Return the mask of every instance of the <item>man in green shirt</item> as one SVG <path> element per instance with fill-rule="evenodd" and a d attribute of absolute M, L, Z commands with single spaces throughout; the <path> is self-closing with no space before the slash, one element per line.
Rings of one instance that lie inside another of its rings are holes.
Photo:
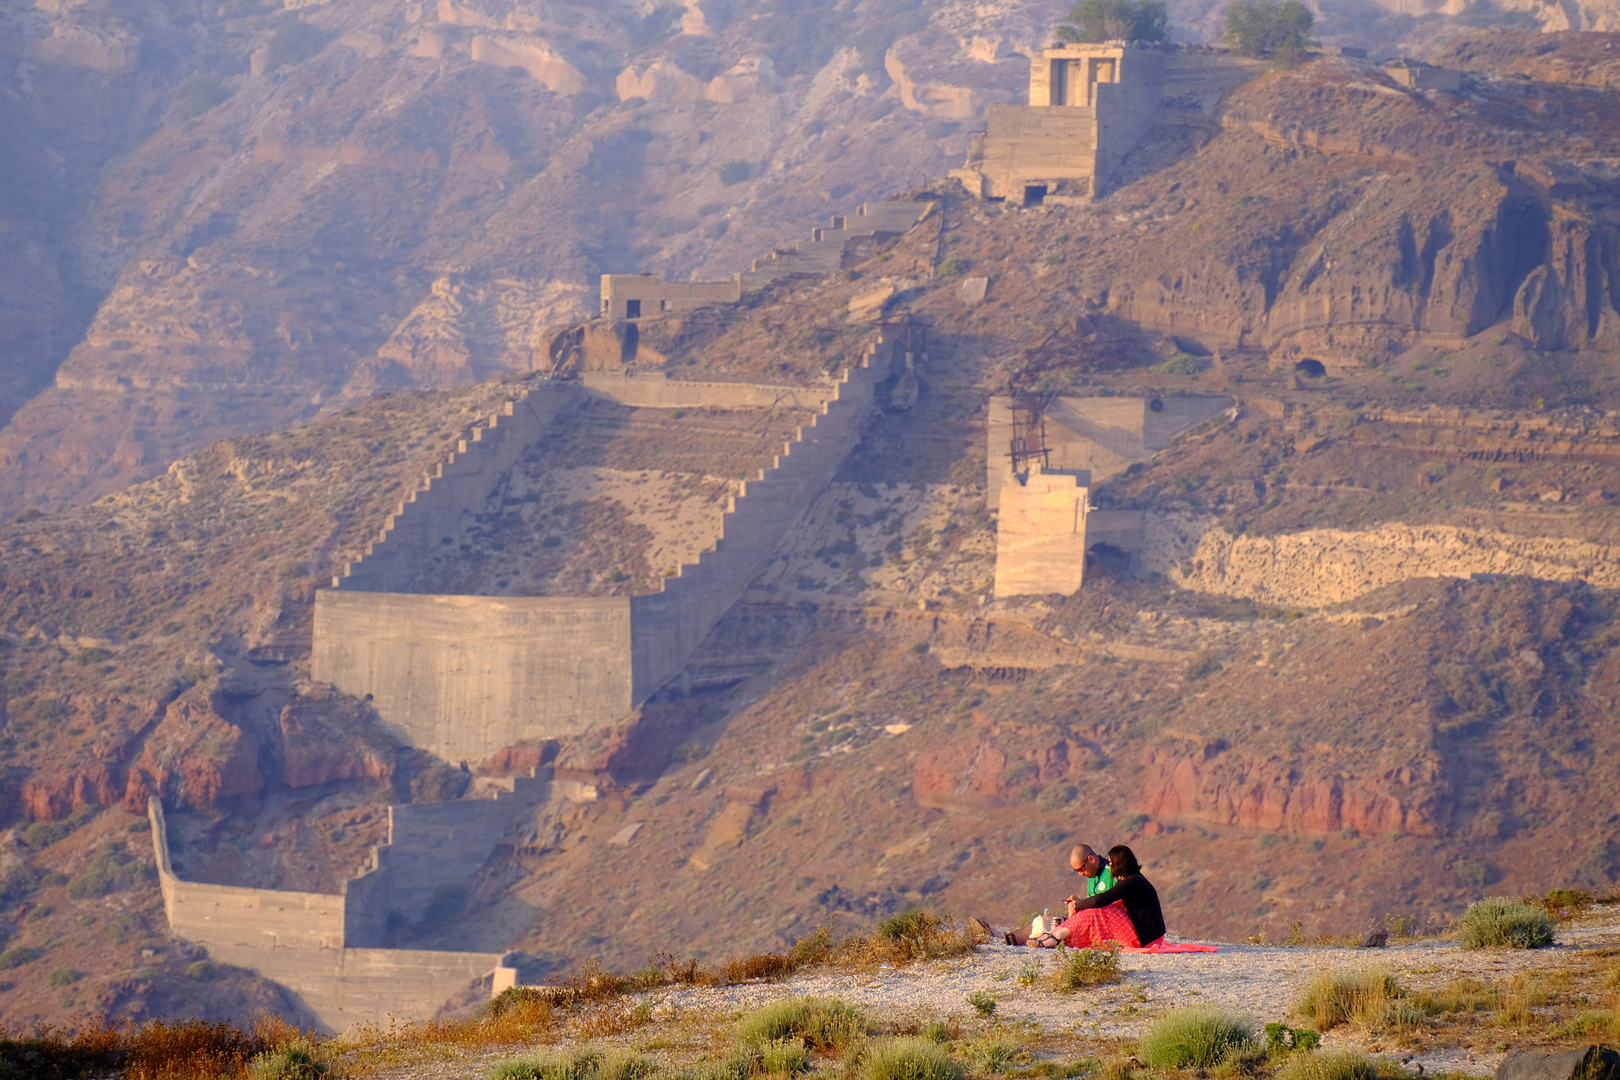
<path fill-rule="evenodd" d="M 1086 878 L 1086 896 L 1090 897 L 1113 886 L 1114 881 L 1108 860 L 1098 854 L 1088 845 L 1081 844 L 1072 849 L 1070 859 L 1071 868 Z M 1075 898 L 1071 896 L 1066 902 L 1072 902 Z"/>
<path fill-rule="evenodd" d="M 1114 880 L 1108 860 L 1094 851 L 1091 846 L 1082 844 L 1071 849 L 1070 862 L 1071 868 L 1085 878 L 1087 898 L 1114 886 Z M 1033 928 L 1007 930 L 1001 935 L 1007 944 L 1021 946 L 1028 943 L 1030 936 L 1028 930 Z M 977 932 L 992 937 L 995 933 L 988 922 L 977 918 L 969 919 L 969 924 Z M 1072 895 L 1065 899 L 1069 916 L 1075 914 L 1077 897 Z"/>

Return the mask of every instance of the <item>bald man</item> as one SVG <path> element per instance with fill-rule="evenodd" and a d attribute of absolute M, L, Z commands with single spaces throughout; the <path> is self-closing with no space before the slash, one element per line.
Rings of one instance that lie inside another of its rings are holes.
<path fill-rule="evenodd" d="M 1069 861 L 1072 869 L 1086 879 L 1085 897 L 1089 897 L 1114 886 L 1114 879 L 1107 859 L 1099 855 L 1090 845 L 1080 844 L 1072 848 Z M 1006 931 L 1002 938 L 1007 944 L 1024 945 L 1029 941 L 1031 927 Z M 1071 895 L 1065 899 L 1069 915 L 1075 915 L 1078 897 Z M 990 927 L 981 920 L 971 920 L 988 932 Z"/>
<path fill-rule="evenodd" d="M 1086 896 L 1090 897 L 1113 886 L 1114 882 L 1112 873 L 1107 859 L 1095 852 L 1091 846 L 1082 844 L 1074 847 L 1071 852 L 1070 863 L 1072 868 L 1086 879 Z M 1072 904 L 1076 898 L 1072 896 L 1066 899 L 1066 903 Z"/>

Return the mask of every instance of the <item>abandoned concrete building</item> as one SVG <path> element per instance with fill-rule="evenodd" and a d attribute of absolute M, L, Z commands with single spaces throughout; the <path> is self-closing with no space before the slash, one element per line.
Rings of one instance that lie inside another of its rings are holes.
<path fill-rule="evenodd" d="M 987 500 L 998 513 L 995 585 L 997 597 L 1056 593 L 1070 596 L 1082 587 L 1086 553 L 1103 543 L 1128 554 L 1141 549 L 1145 517 L 1142 511 L 1096 510 L 1089 503 L 1091 487 L 1164 450 L 1181 434 L 1233 408 L 1233 399 L 1212 394 L 1161 398 L 1119 397 L 1080 398 L 1057 397 L 1042 401 L 1001 396 L 990 398 L 987 432 Z"/>
<path fill-rule="evenodd" d="M 710 305 L 738 303 L 743 294 L 789 276 L 801 274 L 824 276 L 846 267 L 854 242 L 884 234 L 897 235 L 908 231 L 933 205 L 928 202 L 896 200 L 862 204 L 854 215 L 833 217 L 827 227 L 813 229 L 811 240 L 785 248 L 776 249 L 754 260 L 749 270 L 736 274 L 730 281 L 670 283 L 653 274 L 608 274 L 601 278 L 601 314 L 609 320 L 633 320 Z"/>
<path fill-rule="evenodd" d="M 1085 203 L 1107 193 L 1122 182 L 1124 162 L 1157 124 L 1218 130 L 1217 106 L 1231 91 L 1259 72 L 1264 62 L 1218 50 L 1171 45 L 1114 42 L 1101 44 L 1065 44 L 1046 49 L 1031 59 L 1028 105 L 996 104 L 988 106 L 986 130 L 975 142 L 963 167 L 950 172 L 976 198 L 1014 201 L 1027 206 L 1048 203 Z"/>
<path fill-rule="evenodd" d="M 1104 192 L 1123 158 L 1135 147 L 1160 112 L 1166 52 L 1158 47 L 1120 44 L 1075 44 L 1046 49 L 1032 59 L 1028 105 L 990 105 L 986 131 L 964 167 L 951 172 L 975 197 L 1018 200 L 1029 206 L 1050 197 L 1088 199 Z"/>

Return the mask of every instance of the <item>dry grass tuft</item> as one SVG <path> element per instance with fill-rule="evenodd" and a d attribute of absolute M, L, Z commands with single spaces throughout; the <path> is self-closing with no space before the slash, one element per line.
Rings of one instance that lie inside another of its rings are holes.
<path fill-rule="evenodd" d="M 41 1027 L 28 1036 L 14 1038 L 0 1031 L 0 1078 L 36 1076 L 45 1068 L 49 1074 L 66 1077 L 101 1075 L 116 1071 L 129 1080 L 210 1080 L 217 1077 L 248 1077 L 256 1059 L 272 1055 L 295 1043 L 316 1062 L 330 1071 L 329 1044 L 317 1036 L 307 1036 L 278 1018 L 263 1018 L 247 1030 L 224 1022 L 184 1021 L 153 1021 L 140 1026 L 129 1024 L 117 1026 L 103 1017 L 77 1029 Z"/>
<path fill-rule="evenodd" d="M 1083 949 L 1062 949 L 1058 951 L 1057 967 L 1053 977 L 1057 990 L 1070 992 L 1083 988 L 1121 982 L 1118 949 Z"/>
<path fill-rule="evenodd" d="M 1295 1012 L 1314 1021 L 1320 1031 L 1326 1031 L 1343 1024 L 1352 1024 L 1370 1030 L 1385 1026 L 1402 1026 L 1420 1021 L 1424 1015 L 1421 1009 L 1400 1000 L 1406 996 L 1404 990 L 1391 973 L 1379 968 L 1321 973 L 1308 981 L 1295 1002 Z"/>
<path fill-rule="evenodd" d="M 1213 1067 L 1234 1051 L 1242 1052 L 1255 1044 L 1252 1027 L 1242 1019 L 1217 1009 L 1187 1008 L 1169 1013 L 1149 1027 L 1139 1039 L 1138 1054 L 1144 1063 L 1155 1069 L 1205 1069 Z"/>
<path fill-rule="evenodd" d="M 869 1033 L 869 1026 L 865 1013 L 837 999 L 795 997 L 774 1002 L 750 1013 L 739 1021 L 735 1030 L 738 1041 L 743 1044 L 770 1043 L 793 1037 L 818 1050 L 839 1053 Z"/>

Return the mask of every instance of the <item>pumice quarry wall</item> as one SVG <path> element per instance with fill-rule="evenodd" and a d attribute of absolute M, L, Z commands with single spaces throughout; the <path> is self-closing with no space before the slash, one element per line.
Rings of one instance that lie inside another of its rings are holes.
<path fill-rule="evenodd" d="M 881 332 L 872 346 L 827 392 L 607 376 L 576 384 L 542 384 L 492 417 L 400 509 L 365 555 L 316 596 L 312 676 L 372 702 L 380 717 L 412 744 L 450 761 L 474 761 L 524 740 L 571 735 L 626 715 L 679 672 L 704 636 L 733 604 L 861 437 L 862 426 L 875 407 L 875 385 L 898 371 L 906 359 L 889 333 Z M 721 538 L 695 562 L 682 566 L 653 594 L 616 597 L 504 597 L 436 595 L 401 592 L 409 570 L 481 506 L 524 450 L 565 417 L 569 403 L 593 392 L 638 405 L 755 406 L 790 396 L 818 410 L 769 467 L 745 483 L 724 514 Z"/>
<path fill-rule="evenodd" d="M 504 964 L 504 954 L 380 948 L 391 917 L 419 922 L 437 892 L 461 884 L 488 860 L 496 842 L 525 813 L 549 796 L 550 774 L 534 775 L 514 779 L 512 791 L 495 798 L 397 806 L 390 809 L 389 843 L 373 848 L 371 863 L 336 895 L 260 889 L 184 881 L 173 871 L 162 801 L 149 799 L 148 813 L 165 912 L 172 934 L 202 946 L 212 960 L 249 970 L 276 983 L 322 1028 L 333 1033 L 361 1023 L 432 1018 L 451 997 L 489 976 L 494 984 L 511 985 L 516 973 Z"/>

